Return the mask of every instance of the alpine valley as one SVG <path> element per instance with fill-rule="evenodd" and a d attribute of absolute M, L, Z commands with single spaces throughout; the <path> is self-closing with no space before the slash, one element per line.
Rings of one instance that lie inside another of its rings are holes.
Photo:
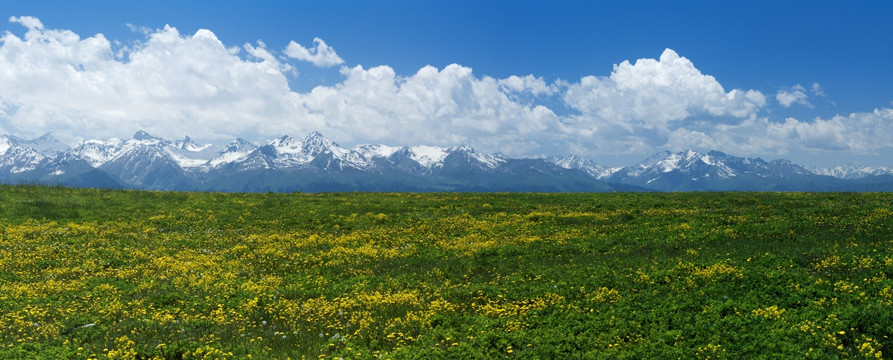
<path fill-rule="evenodd" d="M 222 147 L 208 144 L 196 144 L 189 137 L 172 142 L 139 130 L 131 139 L 87 140 L 71 148 L 48 134 L 34 140 L 26 140 L 10 135 L 0 135 L 0 182 L 58 185 L 74 187 L 121 188 L 152 190 L 245 192 L 318 192 L 341 191 L 425 192 L 436 191 L 492 192 L 722 191 L 893 191 L 893 169 L 848 165 L 831 168 L 805 168 L 786 160 L 765 161 L 761 159 L 736 157 L 715 151 L 704 153 L 692 151 L 658 153 L 637 164 L 619 168 L 607 168 L 577 156 L 536 159 L 516 159 L 497 154 L 484 154 L 467 147 L 361 145 L 348 149 L 342 147 L 315 131 L 302 138 L 283 136 L 260 146 L 239 138 Z"/>

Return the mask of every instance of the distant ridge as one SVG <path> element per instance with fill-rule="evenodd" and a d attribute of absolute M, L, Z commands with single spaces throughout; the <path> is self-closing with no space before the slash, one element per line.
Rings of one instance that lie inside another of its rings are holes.
<path fill-rule="evenodd" d="M 79 187 L 121 188 L 186 191 L 262 192 L 271 191 L 402 191 L 417 192 L 440 191 L 606 192 L 615 191 L 893 191 L 893 169 L 850 166 L 825 169 L 808 169 L 785 160 L 764 161 L 758 158 L 741 158 L 714 151 L 705 153 L 694 151 L 660 152 L 632 166 L 609 168 L 578 156 L 554 157 L 543 159 L 516 159 L 497 154 L 483 154 L 468 146 L 445 147 L 422 145 L 412 146 L 362 145 L 346 149 L 315 131 L 301 138 L 284 136 L 259 145 L 239 138 L 224 146 L 194 143 L 189 137 L 174 141 L 156 137 L 144 131 L 137 131 L 131 139 L 86 140 L 72 149 L 48 134 L 32 140 L 25 140 L 9 135 L 0 135 L 0 183 L 40 183 Z"/>

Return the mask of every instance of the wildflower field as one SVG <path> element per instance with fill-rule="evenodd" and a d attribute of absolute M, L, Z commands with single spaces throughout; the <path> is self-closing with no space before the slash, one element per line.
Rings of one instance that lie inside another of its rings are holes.
<path fill-rule="evenodd" d="M 83 190 L 28 186 L 1 186 L 0 191 L 0 359 L 152 359 L 589 358 L 890 358 L 893 354 L 893 194 L 796 193 L 438 194 L 229 194 Z"/>

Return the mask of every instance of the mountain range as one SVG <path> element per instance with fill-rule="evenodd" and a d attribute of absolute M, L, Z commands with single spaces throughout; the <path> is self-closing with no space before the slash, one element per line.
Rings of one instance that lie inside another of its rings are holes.
<path fill-rule="evenodd" d="M 237 139 L 224 146 L 197 144 L 188 137 L 174 141 L 162 139 L 139 130 L 131 139 L 86 140 L 71 148 L 48 134 L 30 141 L 10 135 L 0 135 L 0 183 L 34 183 L 77 187 L 124 188 L 151 190 L 247 192 L 402 191 L 414 192 L 445 191 L 605 192 L 614 191 L 893 191 L 893 169 L 848 165 L 829 168 L 806 168 L 786 160 L 765 161 L 761 159 L 736 157 L 716 151 L 704 153 L 690 150 L 679 152 L 660 152 L 634 165 L 610 168 L 577 156 L 542 158 L 511 158 L 498 154 L 485 154 L 468 147 L 362 145 L 350 148 L 342 147 L 315 131 L 302 138 L 284 136 L 259 145 L 243 139 Z"/>

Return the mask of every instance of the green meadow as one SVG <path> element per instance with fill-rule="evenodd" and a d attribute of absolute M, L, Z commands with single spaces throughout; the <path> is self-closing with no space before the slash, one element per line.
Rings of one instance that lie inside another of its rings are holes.
<path fill-rule="evenodd" d="M 711 359 L 766 358 L 891 358 L 893 348 L 893 193 L 650 193 L 550 194 L 405 193 L 241 194 L 85 190 L 30 186 L 0 186 L 0 359 L 324 359 L 659 358 Z"/>

